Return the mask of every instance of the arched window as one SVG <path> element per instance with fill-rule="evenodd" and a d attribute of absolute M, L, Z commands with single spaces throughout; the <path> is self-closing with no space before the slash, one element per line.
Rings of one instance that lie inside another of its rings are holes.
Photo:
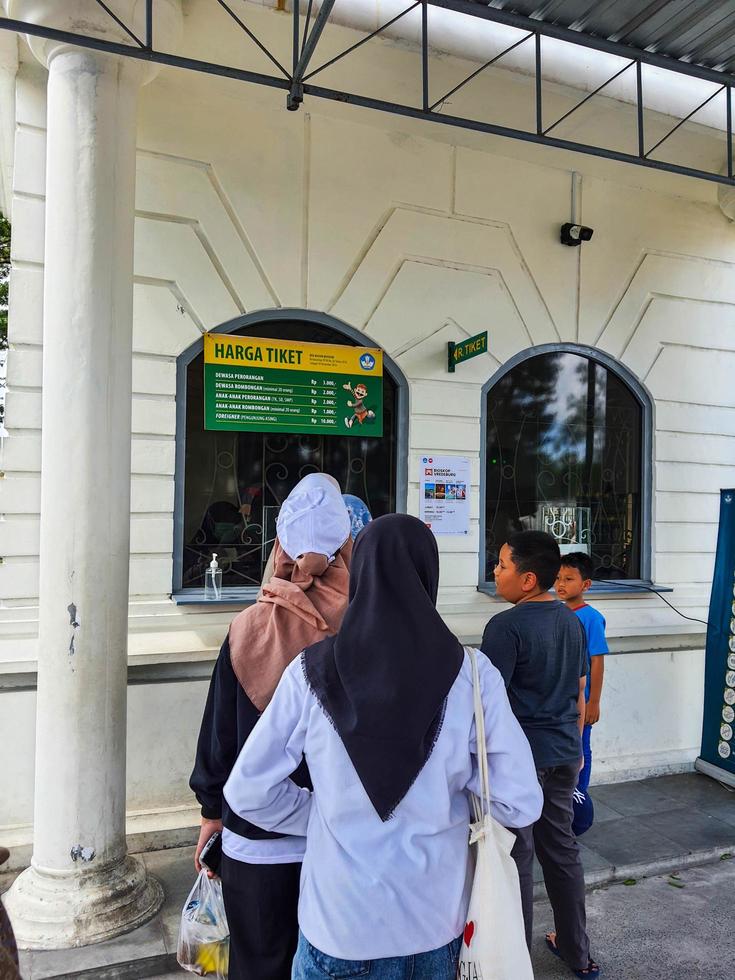
<path fill-rule="evenodd" d="M 518 354 L 491 379 L 485 390 L 484 538 L 483 581 L 491 582 L 499 550 L 511 532 L 532 528 L 553 533 L 563 553 L 582 550 L 592 556 L 596 579 L 637 581 L 650 579 L 649 536 L 651 429 L 651 402 L 642 387 L 614 359 L 589 348 L 547 345 Z"/>
<path fill-rule="evenodd" d="M 197 601 L 202 598 L 205 569 L 215 551 L 223 574 L 223 597 L 235 601 L 255 597 L 275 535 L 275 522 L 282 501 L 298 481 L 309 472 L 328 472 L 338 480 L 344 492 L 362 498 L 374 517 L 406 507 L 405 447 L 407 411 L 405 379 L 389 358 L 384 356 L 383 411 L 383 437 L 212 431 L 204 429 L 203 347 L 200 339 L 179 357 L 177 384 L 177 446 L 173 593 L 179 601 Z M 319 343 L 370 346 L 369 338 L 332 318 L 307 311 L 279 310 L 244 316 L 217 329 L 218 333 Z"/>

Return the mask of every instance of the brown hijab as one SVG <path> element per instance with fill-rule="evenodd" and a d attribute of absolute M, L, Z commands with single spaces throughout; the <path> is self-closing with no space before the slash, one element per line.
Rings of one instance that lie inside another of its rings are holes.
<path fill-rule="evenodd" d="M 324 554 L 309 552 L 295 559 L 288 556 L 277 537 L 273 550 L 274 572 L 269 582 L 265 583 L 255 604 L 241 612 L 232 622 L 229 633 L 230 655 L 233 668 L 240 684 L 258 711 L 264 710 L 272 696 L 286 667 L 308 646 L 337 633 L 347 606 L 349 586 L 349 571 L 352 543 L 349 537 L 331 562 Z"/>

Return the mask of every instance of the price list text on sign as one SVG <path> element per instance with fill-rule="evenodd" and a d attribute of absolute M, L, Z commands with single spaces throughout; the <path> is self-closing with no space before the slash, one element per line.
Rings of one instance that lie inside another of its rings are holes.
<path fill-rule="evenodd" d="M 307 343 L 207 333 L 204 338 L 204 370 L 205 430 L 332 434 L 363 437 L 380 437 L 383 433 L 383 371 L 382 350 L 341 345 Z"/>

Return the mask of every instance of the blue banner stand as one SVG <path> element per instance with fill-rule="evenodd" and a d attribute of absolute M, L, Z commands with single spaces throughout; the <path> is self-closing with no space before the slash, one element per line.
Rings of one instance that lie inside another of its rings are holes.
<path fill-rule="evenodd" d="M 706 642 L 704 709 L 701 752 L 694 764 L 697 770 L 721 782 L 735 787 L 735 658 L 735 489 L 721 490 L 720 519 Z"/>

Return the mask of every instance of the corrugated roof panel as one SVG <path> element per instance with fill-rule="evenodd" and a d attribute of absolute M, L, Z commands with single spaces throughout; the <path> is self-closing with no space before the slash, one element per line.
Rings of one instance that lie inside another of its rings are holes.
<path fill-rule="evenodd" d="M 555 24 L 674 58 L 735 73 L 735 2 L 728 0 L 484 0 L 483 0 L 474 0 L 479 3 Z"/>

